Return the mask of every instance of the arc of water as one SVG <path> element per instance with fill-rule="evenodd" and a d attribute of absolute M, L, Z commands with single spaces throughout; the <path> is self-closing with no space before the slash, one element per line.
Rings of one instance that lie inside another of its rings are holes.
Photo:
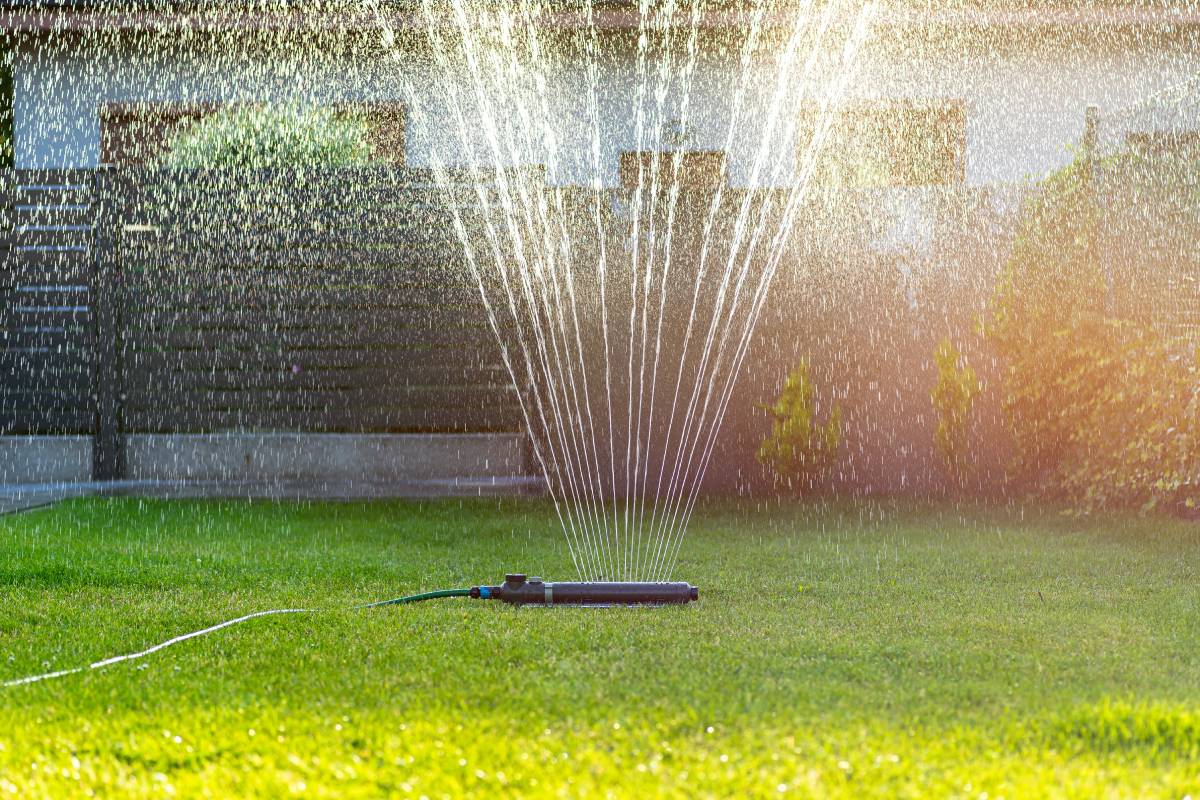
<path fill-rule="evenodd" d="M 561 186 L 556 183 L 551 191 L 558 224 L 558 240 L 562 250 L 566 289 L 571 311 L 571 320 L 575 346 L 575 358 L 571 359 L 572 369 L 578 364 L 582 390 L 577 394 L 573 383 L 572 392 L 578 413 L 580 393 L 587 420 L 587 432 L 584 451 L 590 475 L 595 479 L 590 484 L 594 516 L 603 533 L 601 540 L 604 546 L 610 576 L 615 574 L 613 559 L 612 533 L 604 506 L 601 464 L 595 433 L 595 417 L 593 413 L 588 372 L 584 364 L 585 352 L 580 324 L 574 276 L 574 262 L 571 245 L 571 236 L 567 226 L 567 217 Z M 557 175 L 559 167 L 558 152 L 559 137 L 550 122 L 553 117 L 549 109 L 546 91 L 537 92 L 543 138 L 546 143 L 547 166 L 552 176 Z M 532 58 L 532 63 L 540 68 L 542 56 L 538 49 L 537 28 L 530 11 L 530 6 L 522 6 L 526 25 L 535 49 Z M 539 79 L 543 86 L 548 82 L 543 75 Z M 590 442 L 591 454 L 589 460 L 586 446 Z M 516 62 L 512 61 L 513 68 L 518 68 Z M 564 339 L 570 340 L 565 332 Z"/>
<path fill-rule="evenodd" d="M 706 357 L 715 343 L 717 348 L 713 366 L 708 371 L 709 378 L 696 427 L 683 472 L 683 488 L 677 493 L 667 534 L 668 543 L 686 530 L 686 508 L 692 507 L 709 460 L 704 454 L 708 448 L 700 447 L 701 459 L 696 463 L 697 444 L 708 439 L 699 434 L 707 428 L 711 432 L 719 429 L 727 401 L 712 406 L 715 391 L 723 374 L 725 387 L 732 387 L 740 371 L 741 358 L 724 361 L 730 341 L 730 333 L 735 323 L 735 311 L 772 209 L 773 201 L 770 195 L 760 208 L 745 251 L 741 251 L 741 240 L 749 214 L 748 197 L 744 199 L 735 231 L 739 240 L 736 247 L 731 248 L 725 275 L 733 271 L 733 260 L 741 260 L 741 266 L 730 305 L 718 335 L 712 327 L 705 343 Z M 760 140 L 752 180 L 757 183 L 762 170 L 769 159 L 771 144 L 775 137 L 781 110 L 791 106 L 787 79 L 792 72 L 790 63 L 795 57 L 801 37 L 805 32 L 798 23 L 778 63 L 776 86 L 765 131 Z M 800 99 L 832 23 L 835 6 L 831 4 L 826 7 L 816 35 L 816 45 L 812 47 L 795 98 Z M 792 115 L 785 124 L 782 139 L 789 142 L 795 136 L 796 116 Z M 771 173 L 771 185 L 776 183 L 783 167 L 782 161 L 775 160 Z M 847 85 L 847 74 L 843 70 L 841 86 Z M 721 315 L 714 314 L 714 323 L 722 323 Z M 671 549 L 669 545 L 660 556 L 660 562 Z M 747 342 L 753 327 L 744 331 Z M 825 108 L 821 107 L 820 117 L 825 117 Z M 793 194 L 799 184 L 793 181 Z M 807 177 L 802 183 L 807 186 Z"/>
<path fill-rule="evenodd" d="M 455 232 L 464 246 L 465 259 L 479 289 L 489 324 L 498 341 L 503 342 L 502 334 L 496 311 L 485 289 L 485 282 L 457 203 L 450 203 Z M 584 576 L 588 568 L 576 527 L 569 510 L 565 512 L 558 485 L 551 478 L 547 486 L 557 516 L 566 535 L 569 553 L 578 574 Z M 384 47 L 388 49 L 394 63 L 400 63 L 403 59 L 395 45 L 395 34 L 386 17 L 381 13 L 376 0 L 364 0 L 381 28 Z M 527 430 L 535 430 L 532 413 L 536 411 L 543 429 L 547 431 L 546 444 L 552 444 L 549 434 L 550 424 L 540 403 L 534 403 L 532 409 L 524 396 L 519 396 L 519 407 Z M 407 74 L 401 72 L 400 83 L 402 93 L 408 102 L 415 121 L 428 125 L 423 107 L 419 101 L 419 97 Z M 541 442 L 534 436 L 533 443 L 535 458 L 548 478 L 559 471 L 552 447 L 549 453 L 544 452 Z M 449 186 L 449 178 L 440 154 L 435 147 L 431 159 L 435 180 L 439 186 Z M 518 344 L 524 357 L 527 373 L 531 378 L 536 373 L 529 344 L 523 332 L 518 328 Z M 518 383 L 517 372 L 507 347 L 501 346 L 501 355 L 507 371 Z M 507 291 L 510 313 L 517 319 L 517 313 L 511 292 Z M 485 223 L 490 225 L 490 215 L 485 215 Z M 502 259 L 497 267 L 503 269 Z M 459 125 L 463 125 L 460 112 Z M 494 234 L 488 238 L 495 241 Z"/>
<path fill-rule="evenodd" d="M 565 433 L 570 430 L 563 418 L 563 410 L 553 387 L 560 384 L 552 379 L 554 372 L 541 324 L 531 324 L 539 369 L 529 365 L 530 378 L 540 371 L 543 381 L 529 381 L 535 387 L 533 401 L 539 408 L 547 443 L 553 456 L 554 471 L 547 470 L 547 477 L 558 482 L 575 507 L 567 516 L 575 543 L 583 553 L 579 560 L 585 566 L 580 577 L 594 577 L 599 571 L 597 561 L 597 547 L 578 509 L 579 490 L 575 479 L 576 471 Z M 531 282 L 529 265 L 525 260 L 520 230 L 510 211 L 513 205 L 508 180 L 499 157 L 499 145 L 492 127 L 488 132 L 488 144 L 492 150 L 492 160 L 506 228 L 516 253 L 515 261 L 519 287 L 516 294 L 506 265 L 507 261 L 499 246 L 500 236 L 494 227 L 492 209 L 486 188 L 481 180 L 476 180 L 476 189 L 497 272 L 501 279 L 516 328 L 520 332 L 522 316 L 515 295 L 523 296 L 525 307 L 537 314 L 538 305 Z M 449 52 L 437 31 L 434 14 L 427 0 L 424 4 L 427 32 L 443 74 L 451 74 L 452 70 L 445 54 Z M 469 142 L 468 128 L 454 80 L 447 80 L 442 87 L 449 99 L 461 139 Z M 550 388 L 546 393 L 548 403 L 543 401 L 543 390 L 536 388 L 539 382 Z M 544 416 L 548 404 L 552 422 Z"/>
<path fill-rule="evenodd" d="M 717 378 L 721 370 L 727 334 L 734 317 L 749 268 L 760 234 L 761 222 L 770 211 L 770 197 L 759 209 L 758 219 L 744 253 L 742 247 L 754 198 L 747 194 L 741 201 L 733 230 L 733 236 L 717 293 L 716 304 L 702 345 L 699 374 L 709 376 L 706 385 L 697 378 L 689 404 L 679 454 L 679 461 L 682 467 L 674 493 L 670 498 L 662 547 L 656 555 L 655 570 L 660 564 L 679 519 L 679 512 L 692 490 L 690 478 L 698 440 L 693 431 L 693 424 L 700 430 L 707 416 Z M 787 89 L 786 79 L 790 74 L 792 61 L 800 40 L 806 31 L 806 14 L 798 14 L 784 52 L 778 60 L 775 88 L 751 172 L 751 185 L 758 184 L 765 158 L 770 150 L 774 133 L 774 123 Z M 814 65 L 836 7 L 835 3 L 827 3 L 815 44 L 811 49 L 805 77 Z M 733 268 L 742 254 L 742 268 L 739 272 Z M 733 293 L 729 295 L 730 283 L 736 271 L 737 277 L 733 282 Z M 702 393 L 704 402 L 698 405 Z"/>
<path fill-rule="evenodd" d="M 664 447 L 669 450 L 671 446 L 671 435 L 677 418 L 679 398 L 686 370 L 688 349 L 694 332 L 700 295 L 707 269 L 712 230 L 722 202 L 727 181 L 727 164 L 723 163 L 717 186 L 702 228 L 701 249 L 696 268 L 696 276 L 693 283 L 692 302 L 681 348 Z M 749 68 L 757 48 L 766 6 L 760 2 L 751 12 L 749 29 L 740 54 L 740 70 L 731 105 L 730 123 L 727 129 L 724 147 L 725 152 L 731 152 L 737 126 L 740 121 L 749 83 Z M 659 506 L 657 499 L 660 495 L 667 462 L 665 457 L 660 467 L 656 492 L 656 510 Z M 677 462 L 668 482 L 667 498 L 672 497 L 678 466 Z M 681 446 L 685 439 L 682 430 L 679 439 Z M 661 543 L 656 542 L 655 547 L 656 553 Z"/>
<path fill-rule="evenodd" d="M 551 342 L 559 372 L 557 382 L 570 390 L 567 408 L 567 418 L 573 421 L 571 433 L 572 457 L 588 475 L 580 474 L 577 478 L 587 509 L 581 513 L 594 525 L 604 518 L 593 490 L 597 482 L 589 479 L 596 471 L 587 448 L 588 437 L 585 431 L 574 367 L 582 361 L 582 352 L 572 352 L 570 335 L 565 322 L 562 286 L 564 279 L 555 268 L 551 259 L 549 269 L 541 275 L 542 300 L 551 321 Z M 536 201 L 523 193 L 522 202 L 525 209 L 538 208 L 547 250 L 551 250 L 555 247 L 550 240 L 553 234 L 548 205 L 540 194 Z M 534 130 L 537 124 L 524 105 L 525 92 L 517 91 L 510 95 L 506 104 L 518 109 L 523 123 L 517 130 Z M 592 529 L 593 545 L 601 556 L 609 554 L 612 548 L 603 547 L 603 534 L 598 530 Z M 552 153 L 547 153 L 550 165 L 553 169 L 556 163 Z M 532 93 L 544 98 L 545 92 L 543 87 Z M 481 87 L 485 85 L 480 76 L 476 75 L 476 85 Z M 569 276 L 566 280 L 568 294 L 573 293 Z M 535 66 L 539 63 L 539 58 L 535 53 L 532 59 Z M 527 33 L 532 38 L 537 34 L 533 29 Z M 560 231 L 566 231 L 560 218 Z M 543 112 L 542 119 L 546 120 L 547 114 Z M 527 141 L 525 147 L 530 148 L 531 143 Z"/>
<path fill-rule="evenodd" d="M 570 354 L 570 337 L 563 328 L 563 317 L 562 308 L 564 304 L 562 298 L 562 285 L 559 281 L 560 277 L 558 271 L 553 269 L 554 259 L 548 259 L 547 263 L 552 268 L 538 273 L 539 280 L 542 290 L 542 299 L 550 312 L 547 317 L 558 320 L 558 335 L 551 338 L 552 349 L 556 358 L 556 363 L 562 363 L 564 351 L 570 355 L 577 355 L 576 359 L 565 359 L 570 368 L 571 363 L 580 361 L 582 356 L 575 354 Z M 552 251 L 554 246 L 550 241 L 550 226 L 547 221 L 545 197 L 538 193 L 538 204 L 542 226 L 541 235 L 545 237 L 545 251 Z M 566 408 L 568 419 L 574 419 L 578 428 L 582 428 L 582 415 L 578 409 L 578 392 L 576 388 L 566 400 Z M 570 458 L 572 462 L 580 461 L 585 464 L 591 460 L 587 458 L 587 446 L 582 447 L 583 457 L 580 457 L 580 447 L 574 426 L 571 431 L 572 436 Z M 606 521 L 607 517 L 595 512 L 594 495 L 588 498 L 593 501 L 592 509 L 580 511 L 577 516 L 593 522 L 599 517 Z M 581 474 L 577 478 L 577 485 L 583 486 L 584 495 L 591 495 L 589 487 L 594 484 Z M 522 117 L 524 123 L 519 130 L 534 130 L 531 122 L 534 115 L 522 111 Z M 522 187 L 518 184 L 524 209 L 535 205 L 529 195 Z M 544 278 L 547 274 L 551 276 L 551 283 L 553 287 L 553 301 L 551 302 L 545 292 L 546 283 Z M 542 112 L 541 121 L 548 131 L 552 131 L 547 123 L 548 113 L 544 102 L 541 107 Z M 510 92 L 509 96 L 519 104 L 523 101 L 524 95 L 522 91 Z M 520 68 L 516 68 L 510 72 L 510 85 L 517 85 L 518 91 L 522 88 L 512 76 L 520 71 Z M 574 285 L 569 275 L 565 279 L 569 295 L 574 294 Z M 533 94 L 545 98 L 544 82 L 543 82 Z M 476 86 L 485 86 L 477 70 L 474 74 Z M 559 240 L 559 244 L 564 249 L 569 248 L 569 241 Z M 611 552 L 611 548 L 594 547 L 595 551 Z M 577 350 L 581 350 L 582 345 L 581 338 L 576 336 Z M 565 231 L 565 225 L 561 222 L 566 213 L 560 216 L 560 231 Z M 480 102 L 485 114 L 489 113 L 485 102 Z M 602 537 L 593 536 L 592 542 L 602 541 Z M 506 42 L 510 54 L 514 49 L 510 43 Z M 559 337 L 562 337 L 562 343 L 563 351 L 559 350 Z M 562 373 L 559 373 L 559 384 L 566 383 L 562 379 Z M 539 63 L 539 56 L 534 54 L 535 65 Z M 572 469 L 568 476 L 576 476 L 576 470 Z M 554 317 L 553 311 L 557 308 L 559 312 L 558 317 Z M 551 152 L 551 166 L 553 169 L 553 152 Z M 463 31 L 463 36 L 469 36 L 469 31 Z M 596 471 L 594 465 L 588 471 Z M 568 376 L 575 373 L 569 369 Z M 587 439 L 581 430 L 580 436 Z M 504 181 L 503 174 L 498 180 Z M 524 270 L 523 275 L 527 276 L 528 272 Z M 561 208 L 560 204 L 556 204 L 557 209 Z M 526 150 L 530 149 L 527 141 Z M 574 402 L 574 408 L 569 404 Z M 594 415 L 588 419 L 594 420 Z M 595 461 L 600 461 L 597 455 Z M 584 403 L 589 402 L 584 398 Z M 533 226 L 527 224 L 527 228 Z M 577 495 L 577 491 L 571 493 Z M 511 138 L 508 143 L 511 145 Z M 516 156 L 516 151 L 512 155 Z M 527 222 L 529 217 L 527 212 Z M 594 434 L 594 425 L 592 426 Z M 553 325 L 551 329 L 553 333 Z"/>
<path fill-rule="evenodd" d="M 680 186 L 680 179 L 683 151 L 678 150 L 673 154 L 671 169 L 672 175 L 668 206 L 663 261 L 663 273 L 660 283 L 660 294 L 651 383 L 649 419 L 647 426 L 647 440 L 653 443 L 654 417 L 657 406 L 658 371 L 662 347 L 662 335 L 672 258 L 672 248 Z M 698 59 L 698 41 L 702 4 L 700 0 L 692 0 L 688 41 L 686 47 L 687 57 L 680 82 L 682 87 L 679 118 L 680 130 L 687 131 L 690 120 L 691 89 Z M 651 536 L 658 505 L 658 494 L 656 490 L 650 521 L 651 531 L 647 532 L 645 549 L 641 547 L 640 536 L 637 562 L 632 577 L 638 581 L 644 578 L 644 567 L 652 541 Z M 651 460 L 647 457 L 641 480 L 642 517 L 639 521 L 639 532 L 644 525 L 644 514 L 649 482 L 649 472 Z M 660 463 L 665 463 L 669 442 L 664 440 L 661 445 Z"/>
<path fill-rule="evenodd" d="M 610 337 L 608 319 L 607 285 L 608 271 L 606 232 L 603 223 L 601 163 L 601 133 L 599 99 L 599 72 L 600 54 L 593 0 L 585 0 L 586 32 L 585 51 L 588 55 L 587 101 L 591 125 L 591 140 L 593 210 L 598 248 L 598 283 L 603 343 L 611 495 L 613 550 L 619 549 L 616 461 L 615 434 L 613 418 L 612 366 L 610 356 Z"/>
<path fill-rule="evenodd" d="M 659 209 L 664 178 L 663 155 L 656 147 L 647 165 L 640 157 L 630 220 L 630 299 L 626 402 L 625 493 L 618 496 L 607 292 L 609 283 L 600 176 L 599 48 L 592 0 L 585 0 L 593 198 L 592 213 L 597 233 L 609 440 L 608 477 L 612 509 L 606 509 L 605 484 L 580 327 L 573 245 L 561 189 L 534 185 L 527 175 L 509 175 L 502 165 L 541 149 L 552 177 L 559 169 L 559 140 L 548 103 L 545 64 L 535 19 L 543 7 L 532 0 L 482 20 L 471 19 L 466 0 L 451 0 L 461 48 L 447 47 L 430 0 L 421 0 L 425 26 L 460 140 L 468 147 L 478 131 L 494 168 L 489 182 L 482 168 L 471 171 L 495 270 L 532 392 L 519 400 L 527 428 L 543 432 L 534 445 L 580 576 L 666 577 L 673 570 L 732 391 L 800 199 L 806 194 L 812 147 L 829 129 L 824 118 L 806 154 L 805 178 L 786 195 L 780 228 L 767 232 L 777 202 L 772 194 L 759 201 L 748 192 L 739 205 L 726 258 L 712 258 L 712 236 L 727 182 L 726 164 L 704 220 L 701 251 L 651 508 L 646 521 L 650 467 L 656 455 L 655 413 L 682 154 L 675 153 L 670 163 L 665 227 Z M 647 121 L 661 131 L 671 90 L 676 85 L 674 28 L 677 0 L 656 9 L 651 0 L 639 0 L 638 83 L 635 117 L 637 153 L 644 152 Z M 805 95 L 789 84 L 800 39 L 812 34 L 806 13 L 798 17 L 777 68 L 776 84 L 751 174 L 751 185 L 759 185 L 787 101 Z M 759 51 L 766 0 L 754 3 L 724 149 L 727 153 L 742 126 L 753 58 Z M 454 207 L 455 233 L 461 240 L 509 374 L 519 384 L 518 368 L 502 338 L 501 324 L 459 208 Z M 687 57 L 680 73 L 682 119 L 686 119 L 697 56 L 698 14 L 704 0 L 693 0 Z M 706 331 L 695 319 L 710 260 L 724 264 Z M 467 124 L 451 58 L 461 56 L 472 84 L 471 98 L 482 123 L 480 132 Z M 806 86 L 837 1 L 826 3 L 801 86 Z M 700 365 L 687 393 L 683 389 L 688 350 L 700 327 Z M 485 21 L 501 52 L 483 50 L 477 33 Z M 436 144 L 433 171 L 440 186 L 449 182 Z M 656 55 L 652 110 L 648 111 L 650 54 Z M 763 272 L 751 279 L 763 242 L 769 242 Z M 411 84 L 405 84 L 415 118 L 420 105 Z M 687 398 L 682 423 L 675 422 L 682 393 Z M 512 114 L 518 124 L 508 124 L 498 107 Z M 781 166 L 777 160 L 770 170 L 773 184 Z M 787 141 L 797 122 L 783 124 Z M 657 283 L 657 321 L 651 320 Z"/>
<path fill-rule="evenodd" d="M 536 208 L 547 268 L 543 275 L 549 275 L 550 303 L 545 279 L 541 280 L 544 304 L 559 335 L 552 338 L 561 383 L 564 361 L 567 379 L 564 387 L 570 389 L 568 418 L 573 419 L 572 438 L 575 458 L 582 462 L 579 482 L 583 489 L 583 502 L 597 549 L 606 557 L 611 551 L 599 526 L 607 520 L 602 512 L 603 498 L 598 496 L 598 468 L 588 450 L 589 437 L 587 431 L 593 430 L 585 371 L 582 367 L 583 353 L 575 302 L 570 244 L 560 190 L 556 188 L 551 192 L 559 224 L 554 224 L 543 184 L 530 192 L 527 186 L 521 185 L 522 202 L 526 209 Z M 521 147 L 528 153 L 538 148 L 532 133 L 541 131 L 547 168 L 553 176 L 558 171 L 557 137 L 551 124 L 545 89 L 547 84 L 535 25 L 528 5 L 522 5 L 526 36 L 530 45 L 529 62 L 538 89 L 531 94 L 541 99 L 540 108 L 529 109 L 524 101 L 528 94 L 519 81 L 524 69 L 516 57 L 517 50 L 510 34 L 504 42 L 508 58 L 509 84 L 517 88 L 506 96 L 521 122 L 517 129 L 522 135 Z M 571 325 L 564 316 L 563 284 L 571 303 L 575 347 L 572 351 Z M 511 138 L 508 144 L 514 161 L 520 155 Z M 587 427 L 585 431 L 584 408 L 587 408 Z M 580 382 L 584 401 L 580 402 Z M 555 252 L 560 252 L 560 259 L 553 258 Z M 561 262 L 563 274 L 556 268 Z M 476 85 L 483 85 L 477 76 Z M 590 439 L 594 449 L 594 435 Z M 575 371 L 580 366 L 578 378 Z"/>
<path fill-rule="evenodd" d="M 547 345 L 546 328 L 540 321 L 541 309 L 546 303 L 539 303 L 531 275 L 546 268 L 530 263 L 526 255 L 525 235 L 520 221 L 513 214 L 513 190 L 503 166 L 503 149 L 489 108 L 484 103 L 480 109 L 489 124 L 482 125 L 494 168 L 494 175 L 501 202 L 500 207 L 517 269 L 520 291 L 529 314 L 534 320 L 532 326 L 537 342 L 547 395 L 555 422 L 554 431 L 559 437 L 559 449 L 567 478 L 565 488 L 575 507 L 575 517 L 580 530 L 580 538 L 587 543 L 589 569 L 593 575 L 596 569 L 596 545 L 579 502 L 580 490 L 576 464 L 568 436 L 575 429 L 565 418 L 568 413 L 554 388 L 563 385 L 560 359 L 553 338 Z M 461 4 L 455 3 L 456 18 L 464 46 L 462 52 L 475 79 L 472 83 L 478 94 L 479 74 L 477 55 L 472 48 L 471 29 Z M 498 271 L 507 287 L 508 273 L 497 237 L 489 224 L 489 238 L 492 243 Z M 492 211 L 481 181 L 476 180 L 476 184 L 486 221 L 491 219 Z M 450 94 L 457 114 L 461 119 L 461 105 L 452 85 Z M 529 202 L 520 204 L 526 210 L 524 230 L 527 234 L 532 225 L 528 217 Z M 543 390 L 533 381 L 535 402 L 541 403 Z M 514 310 L 514 322 L 520 327 L 522 315 Z M 438 52 L 445 53 L 445 48 L 438 48 Z M 460 132 L 466 133 L 465 124 Z"/>
<path fill-rule="evenodd" d="M 638 182 L 633 194 L 629 239 L 630 301 L 626 385 L 627 406 L 625 420 L 626 434 L 624 468 L 624 492 L 621 499 L 623 527 L 622 570 L 627 575 L 631 568 L 632 543 L 629 538 L 633 527 L 630 519 L 631 471 L 633 441 L 634 377 L 634 340 L 638 317 L 639 257 L 641 241 L 641 216 L 645 178 L 643 160 L 645 129 L 645 98 L 647 83 L 647 63 L 650 34 L 648 29 L 651 12 L 650 0 L 639 0 L 639 15 L 636 54 L 637 86 L 634 97 L 635 151 Z"/>
<path fill-rule="evenodd" d="M 649 207 L 646 217 L 647 245 L 643 258 L 646 266 L 634 265 L 643 273 L 642 288 L 641 339 L 638 351 L 638 393 L 634 456 L 632 465 L 632 487 L 626 501 L 631 507 L 631 551 L 626 578 L 636 575 L 640 567 L 640 554 L 642 549 L 644 504 L 639 504 L 639 497 L 645 493 L 639 488 L 643 457 L 649 462 L 652 446 L 651 431 L 647 430 L 645 442 L 642 437 L 643 417 L 646 412 L 646 354 L 648 346 L 651 296 L 656 278 L 655 265 L 657 250 L 657 212 L 660 193 L 661 157 L 661 141 L 656 141 L 651 153 Z M 673 21 L 676 5 L 675 0 L 668 0 L 652 19 L 658 55 L 653 96 L 655 100 L 650 129 L 659 135 L 665 122 L 665 103 L 669 92 L 673 52 Z M 665 273 L 656 279 L 661 283 L 667 279 Z M 652 408 L 654 398 L 651 394 L 650 403 Z M 639 149 L 639 168 L 642 162 Z"/>
<path fill-rule="evenodd" d="M 786 205 L 768 251 L 769 257 L 755 293 L 751 309 L 744 326 L 728 379 L 723 389 L 718 411 L 709 430 L 699 473 L 701 477 L 712 456 L 720 426 L 732 395 L 735 382 L 784 251 L 784 243 L 800 206 L 806 197 L 816 165 L 832 126 L 833 119 L 828 112 L 829 108 L 839 106 L 850 84 L 857 73 L 859 52 L 867 37 L 878 6 L 877 2 L 871 2 L 863 7 L 843 50 L 839 79 L 834 91 L 826 95 L 817 117 L 817 128 L 806 149 L 800 174 L 790 189 Z M 669 576 L 675 567 L 682 539 L 681 535 L 676 538 L 669 562 L 660 574 Z M 680 529 L 685 530 L 696 504 L 699 492 L 693 491 Z"/>

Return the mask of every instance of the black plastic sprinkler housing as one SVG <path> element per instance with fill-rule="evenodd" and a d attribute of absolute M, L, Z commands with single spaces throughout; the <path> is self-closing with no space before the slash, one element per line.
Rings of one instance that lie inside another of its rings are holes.
<path fill-rule="evenodd" d="M 470 597 L 481 599 L 496 599 L 517 605 L 649 605 L 684 604 L 698 599 L 698 588 L 684 582 L 546 582 L 536 577 L 528 578 L 523 574 L 507 574 L 504 583 L 498 586 L 477 586 L 470 590 Z"/>

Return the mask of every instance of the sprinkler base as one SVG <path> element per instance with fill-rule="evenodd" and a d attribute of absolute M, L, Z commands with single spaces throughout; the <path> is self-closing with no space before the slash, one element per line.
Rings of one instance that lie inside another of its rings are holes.
<path fill-rule="evenodd" d="M 496 599 L 516 605 L 649 605 L 684 604 L 698 599 L 698 588 L 683 582 L 545 582 L 539 578 L 528 578 L 523 574 L 508 574 L 503 584 L 496 586 L 480 586 L 472 588 L 469 596 L 480 599 Z"/>

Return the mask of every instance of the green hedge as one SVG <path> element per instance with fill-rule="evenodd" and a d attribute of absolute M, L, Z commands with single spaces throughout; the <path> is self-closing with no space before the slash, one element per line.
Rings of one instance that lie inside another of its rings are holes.
<path fill-rule="evenodd" d="M 1040 494 L 1062 499 L 1081 512 L 1105 508 L 1173 506 L 1195 508 L 1200 474 L 1200 422 L 1197 418 L 1197 373 L 1195 356 L 1183 357 L 1146 319 L 1114 308 L 1097 247 L 1099 226 L 1105 223 L 1104 210 L 1092 188 L 1090 170 L 1084 158 L 1046 180 L 1038 198 L 1027 207 L 1018 238 L 995 291 L 981 329 L 1004 362 L 1001 398 L 1015 448 L 1013 476 L 1018 485 Z M 1141 166 L 1135 156 L 1123 155 L 1102 164 L 1110 179 L 1133 180 Z"/>
<path fill-rule="evenodd" d="M 186 169 L 215 167 L 254 168 L 307 166 L 316 167 L 365 166 L 372 162 L 368 123 L 360 117 L 312 107 L 272 105 L 230 107 L 204 117 L 181 131 L 169 142 L 161 161 L 161 166 Z"/>

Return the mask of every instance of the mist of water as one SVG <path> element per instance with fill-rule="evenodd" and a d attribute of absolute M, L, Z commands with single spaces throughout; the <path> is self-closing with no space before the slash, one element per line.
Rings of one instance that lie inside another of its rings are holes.
<path fill-rule="evenodd" d="M 477 0 L 423 1 L 421 14 L 432 63 L 433 92 L 419 92 L 409 74 L 397 77 L 417 125 L 448 118 L 452 130 L 432 146 L 433 173 L 447 194 L 463 181 L 449 166 L 467 162 L 479 214 L 453 205 L 454 226 L 515 387 L 522 388 L 522 413 L 581 578 L 661 581 L 672 575 L 743 359 L 833 118 L 868 32 L 875 4 L 837 0 L 793 4 L 762 1 L 745 12 L 734 47 L 736 68 L 725 107 L 722 153 L 744 152 L 747 186 L 772 188 L 759 191 L 731 190 L 729 165 L 722 158 L 705 192 L 689 192 L 686 147 L 664 145 L 662 130 L 688 131 L 697 99 L 697 64 L 703 57 L 702 22 L 712 10 L 704 0 L 638 4 L 632 96 L 601 99 L 601 73 L 613 42 L 601 34 L 591 0 L 582 6 L 586 24 L 568 34 L 547 31 L 552 4 L 536 0 L 503 5 Z M 628 117 L 635 129 L 636 159 L 623 166 L 633 183 L 628 207 L 613 213 L 601 169 L 609 124 Z M 573 138 L 573 120 L 556 84 L 565 63 L 583 64 L 586 136 Z M 564 190 L 562 175 L 591 171 L 586 192 Z M 378 15 L 387 45 L 397 39 L 385 16 Z M 431 95 L 446 103 L 440 114 L 429 106 Z M 513 168 L 533 161 L 545 170 Z M 687 247 L 676 237 L 687 228 Z"/>

